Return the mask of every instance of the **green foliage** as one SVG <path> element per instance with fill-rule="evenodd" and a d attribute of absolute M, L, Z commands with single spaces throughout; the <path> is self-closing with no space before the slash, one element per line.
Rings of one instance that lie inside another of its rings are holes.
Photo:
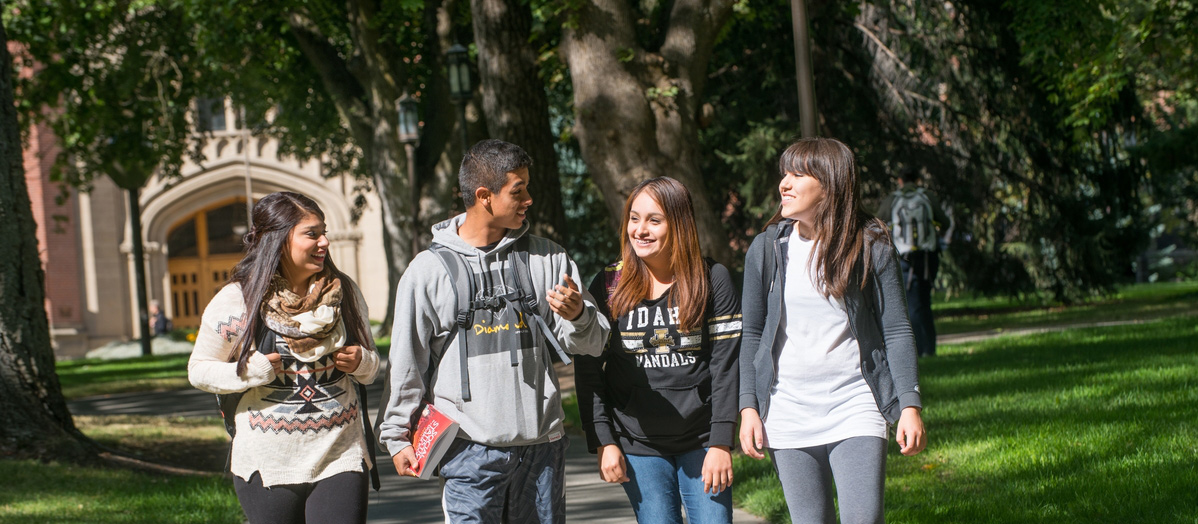
<path fill-rule="evenodd" d="M 177 175 L 184 160 L 198 156 L 198 151 L 188 149 L 189 124 L 186 117 L 192 101 L 203 92 L 192 69 L 200 57 L 193 45 L 192 35 L 174 1 L 111 0 L 99 2 L 10 2 L 3 12 L 10 39 L 24 46 L 17 64 L 27 73 L 18 87 L 23 116 L 48 119 L 60 139 L 63 150 L 56 166 L 57 180 L 85 188 L 97 174 L 107 175 L 122 189 L 140 188 L 158 168 L 165 176 Z"/>
<path fill-rule="evenodd" d="M 1021 39 L 1037 31 L 1022 24 L 1024 18 L 1050 12 L 1054 23 L 1080 34 L 1069 37 L 1044 36 L 1045 42 L 1097 38 L 1085 33 L 1090 7 L 1029 2 L 934 3 L 890 0 L 852 4 L 812 5 L 813 60 L 822 133 L 845 141 L 857 152 L 867 209 L 871 209 L 893 189 L 891 174 L 909 166 L 924 171 L 928 186 L 952 209 L 957 225 L 942 271 L 943 280 L 951 289 L 1010 294 L 1048 294 L 1060 300 L 1082 300 L 1130 278 L 1132 260 L 1145 246 L 1153 226 L 1168 221 L 1167 233 L 1186 235 L 1195 230 L 1195 161 L 1188 138 L 1192 75 L 1184 75 L 1193 59 L 1171 54 L 1123 49 L 1122 53 L 1141 53 L 1137 68 L 1157 72 L 1155 89 L 1170 96 L 1163 105 L 1152 102 L 1141 82 L 1108 81 L 1116 96 L 1098 97 L 1109 117 L 1079 133 L 1063 132 L 1071 106 L 1040 72 L 1050 66 L 1029 54 Z M 738 6 L 713 55 L 708 92 L 710 123 L 701 133 L 710 193 L 728 196 L 725 220 L 742 250 L 774 210 L 776 156 L 798 133 L 798 116 L 788 2 L 770 1 Z M 1110 35 L 1127 48 L 1145 37 L 1114 32 Z M 1163 57 L 1175 55 L 1181 60 L 1175 67 Z M 1157 11 L 1190 9 L 1157 5 Z M 1173 35 L 1179 44 L 1193 37 Z M 1182 17 L 1169 18 L 1176 29 Z"/>
<path fill-rule="evenodd" d="M 871 210 L 892 189 L 891 173 L 910 167 L 919 168 L 958 221 L 941 278 L 954 291 L 1049 295 L 1059 300 L 1084 300 L 1132 278 L 1132 260 L 1159 237 L 1198 241 L 1198 157 L 1192 123 L 1198 115 L 1194 45 L 1196 13 L 1193 3 L 1149 0 L 1038 2 L 919 2 L 911 0 L 873 0 L 860 3 L 821 2 L 811 5 L 811 29 L 821 133 L 844 140 L 857 152 L 866 207 Z M 282 138 L 280 153 L 324 160 L 326 172 L 372 176 L 358 118 L 387 106 L 360 79 L 378 75 L 418 96 L 440 72 L 425 52 L 438 6 L 414 0 L 391 0 L 372 4 L 368 27 L 389 52 L 366 55 L 347 3 L 324 0 L 209 2 L 194 0 L 110 0 L 81 4 L 20 0 L 4 11 L 6 28 L 47 66 L 21 98 L 26 113 L 64 97 L 66 111 L 57 121 L 69 153 L 90 168 L 65 178 L 85 186 L 90 173 L 142 172 L 157 164 L 168 174 L 178 170 L 191 130 L 183 115 L 193 97 L 229 94 L 255 132 Z M 790 6 L 785 0 L 734 3 L 732 19 L 720 30 L 696 113 L 706 190 L 728 229 L 734 248 L 744 250 L 776 206 L 776 158 L 799 132 Z M 570 236 L 565 242 L 590 274 L 615 256 L 617 234 L 594 225 L 611 223 L 573 137 L 574 121 L 570 73 L 558 55 L 561 31 L 577 22 L 578 0 L 533 1 L 533 40 L 551 108 Z M 636 44 L 617 51 L 620 61 L 635 65 L 639 53 L 660 50 L 673 4 L 650 0 L 631 3 Z M 452 34 L 468 44 L 469 3 L 455 3 Z M 653 87 L 644 94 L 656 103 L 675 103 L 680 94 L 675 87 Z M 328 60 L 311 60 L 303 38 L 328 45 Z M 332 77 L 357 80 L 333 87 L 317 67 L 340 67 Z M 433 165 L 441 152 L 418 153 L 422 168 Z M 430 122 L 451 116 L 424 112 Z"/>
<path fill-rule="evenodd" d="M 1193 352 L 1198 332 L 1191 317 L 1179 317 L 1148 324 L 1079 330 L 1020 337 L 1005 337 L 979 343 L 943 347 L 938 358 L 920 360 L 925 422 L 930 440 L 928 450 L 914 457 L 902 457 L 893 443 L 887 463 L 886 520 L 893 522 L 1021 523 L 1028 522 L 1191 522 L 1198 507 L 1190 495 L 1198 474 L 1198 432 L 1191 422 L 1198 414 L 1198 355 Z M 776 515 L 784 511 L 778 485 L 769 470 L 737 456 L 737 501 L 763 501 L 761 510 Z M 788 518 L 770 517 L 771 522 L 787 522 Z"/>

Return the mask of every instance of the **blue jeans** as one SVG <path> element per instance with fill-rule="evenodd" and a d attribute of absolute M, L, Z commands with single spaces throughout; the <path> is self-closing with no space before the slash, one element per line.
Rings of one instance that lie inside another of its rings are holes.
<path fill-rule="evenodd" d="M 666 456 L 626 455 L 629 481 L 623 484 L 640 524 L 683 524 L 681 510 L 684 505 L 689 524 L 728 524 L 732 522 L 732 496 L 731 487 L 718 494 L 704 493 L 702 469 L 707 452 L 705 448 L 678 455 Z"/>
<path fill-rule="evenodd" d="M 517 523 L 564 524 L 565 518 L 564 474 L 567 440 L 564 436 L 559 441 L 525 446 L 494 447 L 461 439 L 455 440 L 443 460 L 439 475 L 444 479 L 443 503 L 448 522 L 455 524 L 469 523 L 488 524 L 504 522 Z"/>

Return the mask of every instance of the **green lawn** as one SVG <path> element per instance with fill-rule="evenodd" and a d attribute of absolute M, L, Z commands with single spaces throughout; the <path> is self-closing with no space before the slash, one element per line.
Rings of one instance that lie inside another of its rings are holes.
<path fill-rule="evenodd" d="M 127 392 L 181 389 L 191 387 L 187 378 L 187 363 L 189 354 L 154 356 L 115 360 L 87 359 L 62 361 L 55 364 L 64 395 L 68 399 L 104 394 Z"/>
<path fill-rule="evenodd" d="M 10 524 L 81 523 L 95 524 L 226 523 L 232 524 L 244 522 L 244 517 L 233 493 L 232 482 L 222 477 L 183 477 L 148 474 L 113 468 L 90 468 L 56 463 L 44 464 L 31 461 L 0 460 L 0 477 L 18 481 L 5 483 L 6 488 L 0 491 L 0 522 Z"/>
<path fill-rule="evenodd" d="M 77 523 L 98 524 L 224 523 L 237 524 L 246 521 L 232 489 L 232 482 L 223 477 L 184 477 L 153 475 L 121 469 L 90 468 L 61 464 L 40 464 L 26 460 L 0 460 L 0 477 L 19 478 L 20 482 L 7 482 L 5 489 L 0 489 L 0 521 L 9 524 Z"/>
<path fill-rule="evenodd" d="M 887 463 L 887 522 L 1020 523 L 1041 522 L 1198 523 L 1198 399 L 1198 326 L 1193 317 L 1176 317 L 1145 324 L 1073 330 L 1016 337 L 1004 337 L 977 343 L 942 346 L 940 357 L 920 361 L 929 449 L 916 457 L 902 457 L 893 443 Z M 787 522 L 780 488 L 768 464 L 737 456 L 737 503 L 776 522 Z"/>
<path fill-rule="evenodd" d="M 243 523 L 244 519 L 230 479 L 222 474 L 228 449 L 228 438 L 219 418 L 194 419 L 119 415 L 115 416 L 75 416 L 76 426 L 90 437 L 110 448 L 115 448 L 156 464 L 209 472 L 204 475 L 173 475 L 134 471 L 124 467 L 88 467 L 58 463 L 45 464 L 32 461 L 0 460 L 0 478 L 17 480 L 4 483 L 5 488 L 0 491 L 0 522 L 8 524 L 75 523 L 101 524 L 152 523 Z"/>
<path fill-rule="evenodd" d="M 1198 313 L 1198 281 L 1144 284 L 1122 287 L 1114 294 L 1067 307 L 1057 304 L 1007 298 L 976 298 L 960 297 L 949 301 L 933 299 L 937 331 L 940 335 L 986 331 L 999 331 L 1026 328 L 1034 328 L 1065 324 L 1076 324 L 1164 318 L 1169 316 Z"/>

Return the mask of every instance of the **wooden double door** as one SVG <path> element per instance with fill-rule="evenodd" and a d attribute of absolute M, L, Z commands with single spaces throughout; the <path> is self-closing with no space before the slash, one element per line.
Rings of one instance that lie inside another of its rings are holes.
<path fill-rule="evenodd" d="M 168 299 L 171 305 L 173 325 L 177 328 L 199 328 L 203 310 L 215 295 L 227 282 L 234 266 L 243 258 L 241 238 L 248 229 L 245 199 L 230 201 L 201 211 L 172 227 L 168 235 L 168 258 L 169 284 Z"/>

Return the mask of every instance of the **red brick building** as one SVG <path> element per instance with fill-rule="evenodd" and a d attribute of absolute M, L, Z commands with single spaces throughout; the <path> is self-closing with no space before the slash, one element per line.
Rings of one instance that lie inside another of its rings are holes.
<path fill-rule="evenodd" d="M 140 193 L 148 298 L 159 300 L 176 327 L 197 327 L 204 307 L 228 277 L 229 271 L 241 257 L 241 237 L 247 229 L 247 198 L 256 199 L 279 190 L 299 191 L 314 199 L 324 210 L 329 229 L 330 253 L 340 268 L 361 284 L 372 318 L 382 318 L 390 291 L 381 238 L 381 220 L 375 195 L 368 195 L 368 206 L 357 224 L 351 218 L 353 182 L 339 177 L 327 178 L 318 161 L 302 162 L 277 154 L 277 140 L 249 136 L 234 126 L 233 110 L 223 98 L 198 102 L 196 116 L 210 133 L 204 139 L 202 164 L 185 163 L 181 179 L 165 180 L 155 175 Z M 78 357 L 106 343 L 139 337 L 126 193 L 101 174 L 88 192 L 66 189 L 51 181 L 51 169 L 59 153 L 58 138 L 41 124 L 30 130 L 24 148 L 24 163 L 42 261 L 46 271 L 47 310 L 58 357 Z"/>

